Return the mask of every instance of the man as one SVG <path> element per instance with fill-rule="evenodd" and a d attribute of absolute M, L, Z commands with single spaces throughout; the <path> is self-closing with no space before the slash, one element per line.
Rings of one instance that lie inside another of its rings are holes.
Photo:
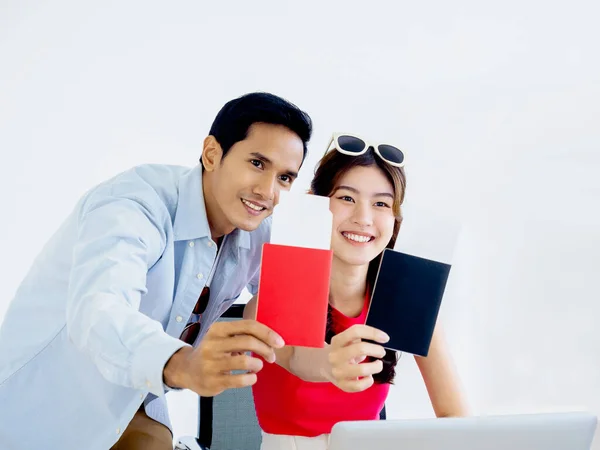
<path fill-rule="evenodd" d="M 274 349 L 284 345 L 279 335 L 253 320 L 211 324 L 233 303 L 244 287 L 256 294 L 262 244 L 269 239 L 271 213 L 281 190 L 289 190 L 302 164 L 311 132 L 310 117 L 284 99 L 265 93 L 253 93 L 228 102 L 218 114 L 204 143 L 200 164 L 192 169 L 160 165 L 143 165 L 124 172 L 90 190 L 43 249 L 17 291 L 0 329 L 0 449 L 137 449 L 160 450 L 173 448 L 164 392 L 172 388 L 188 388 L 203 396 L 214 396 L 225 389 L 252 385 L 263 362 L 244 353 L 252 351 L 274 362 Z"/>

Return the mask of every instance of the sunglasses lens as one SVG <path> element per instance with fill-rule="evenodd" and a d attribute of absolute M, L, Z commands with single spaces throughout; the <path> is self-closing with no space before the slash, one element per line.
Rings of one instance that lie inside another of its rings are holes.
<path fill-rule="evenodd" d="M 382 158 L 393 164 L 402 164 L 404 161 L 404 153 L 399 149 L 393 146 L 389 145 L 379 145 L 378 148 Z"/>
<path fill-rule="evenodd" d="M 364 141 L 358 138 L 351 136 L 343 135 L 338 137 L 337 141 L 340 149 L 350 153 L 359 153 L 364 150 L 366 145 Z"/>
<path fill-rule="evenodd" d="M 194 322 L 186 327 L 182 333 L 180 337 L 181 340 L 191 345 L 195 342 L 200 330 L 200 325 L 198 322 Z"/>
<path fill-rule="evenodd" d="M 210 290 L 208 286 L 205 286 L 202 291 L 197 302 L 193 311 L 193 315 L 194 314 L 198 315 L 203 314 L 207 307 L 209 301 L 210 295 Z"/>

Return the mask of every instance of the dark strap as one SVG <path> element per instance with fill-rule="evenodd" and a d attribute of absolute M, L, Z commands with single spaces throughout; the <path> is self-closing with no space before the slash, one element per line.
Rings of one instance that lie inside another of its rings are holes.
<path fill-rule="evenodd" d="M 380 420 L 386 420 L 386 412 L 385 403 L 384 405 L 381 411 L 380 412 L 380 416 L 379 414 Z"/>
<path fill-rule="evenodd" d="M 197 440 L 200 446 L 206 449 L 210 448 L 212 444 L 213 418 L 213 397 L 200 397 L 199 402 L 199 410 L 200 416 L 198 434 Z M 243 304 L 233 304 L 221 317 L 234 318 L 242 318 L 245 305 Z"/>
<path fill-rule="evenodd" d="M 198 442 L 203 448 L 210 449 L 212 442 L 213 413 L 213 397 L 200 397 L 199 403 L 200 417 L 198 435 Z"/>

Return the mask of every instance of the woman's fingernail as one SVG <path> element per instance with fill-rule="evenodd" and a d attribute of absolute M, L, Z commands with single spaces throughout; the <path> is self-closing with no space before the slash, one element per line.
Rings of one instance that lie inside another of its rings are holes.
<path fill-rule="evenodd" d="M 379 334 L 379 340 L 384 341 L 382 342 L 387 342 L 391 339 L 390 338 L 387 334 L 382 332 L 382 333 Z"/>

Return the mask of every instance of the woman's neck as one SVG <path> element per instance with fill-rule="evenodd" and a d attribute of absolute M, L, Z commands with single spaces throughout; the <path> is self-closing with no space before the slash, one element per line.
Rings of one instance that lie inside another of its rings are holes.
<path fill-rule="evenodd" d="M 368 264 L 360 266 L 350 265 L 334 257 L 332 263 L 332 267 L 330 283 L 330 304 L 336 309 L 345 315 L 351 317 L 359 316 L 363 308 L 367 285 Z"/>

